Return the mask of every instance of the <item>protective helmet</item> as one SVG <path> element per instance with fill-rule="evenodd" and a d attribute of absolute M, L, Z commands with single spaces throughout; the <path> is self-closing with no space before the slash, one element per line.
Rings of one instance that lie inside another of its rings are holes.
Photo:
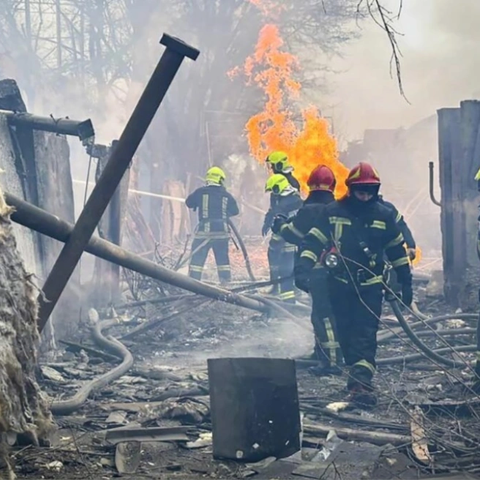
<path fill-rule="evenodd" d="M 207 171 L 205 181 L 206 179 L 207 184 L 216 185 L 221 185 L 225 182 L 226 176 L 224 172 L 221 168 L 215 166 L 213 167 L 212 167 Z"/>
<path fill-rule="evenodd" d="M 369 164 L 365 162 L 360 162 L 359 164 L 352 168 L 345 182 L 347 187 L 358 186 L 377 186 L 379 187 L 381 183 L 380 178 L 376 170 Z"/>
<path fill-rule="evenodd" d="M 285 152 L 281 151 L 276 151 L 269 154 L 266 158 L 266 163 L 272 167 L 275 173 L 287 173 L 293 171 L 293 167 L 289 163 L 288 156 Z"/>
<path fill-rule="evenodd" d="M 335 189 L 336 184 L 336 180 L 334 175 L 331 169 L 324 165 L 320 165 L 315 168 L 311 173 L 307 181 L 308 186 L 310 191 L 327 191 L 333 193 Z"/>
<path fill-rule="evenodd" d="M 272 192 L 279 195 L 286 195 L 290 193 L 295 190 L 291 186 L 288 180 L 284 175 L 280 174 L 273 174 L 267 181 L 265 187 L 265 192 Z"/>

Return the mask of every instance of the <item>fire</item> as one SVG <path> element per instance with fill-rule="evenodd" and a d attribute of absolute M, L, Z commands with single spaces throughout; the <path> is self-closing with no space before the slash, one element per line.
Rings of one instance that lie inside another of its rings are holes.
<path fill-rule="evenodd" d="M 298 61 L 294 55 L 282 50 L 283 42 L 276 25 L 268 24 L 261 29 L 254 54 L 247 58 L 242 69 L 249 83 L 257 85 L 264 91 L 266 98 L 264 109 L 249 119 L 246 126 L 250 152 L 257 161 L 263 163 L 268 154 L 276 150 L 286 151 L 290 162 L 295 169 L 295 174 L 304 189 L 310 172 L 319 165 L 325 165 L 332 169 L 337 179 L 337 189 L 335 193 L 338 199 L 346 193 L 345 180 L 349 171 L 339 160 L 337 144 L 335 138 L 330 134 L 328 121 L 321 116 L 317 108 L 312 106 L 301 111 L 301 125 L 295 120 L 295 114 L 287 105 L 300 96 L 301 85 L 293 77 L 294 72 L 299 69 Z M 235 69 L 230 75 L 238 74 L 241 69 Z M 259 0 L 249 0 L 254 3 Z"/>
<path fill-rule="evenodd" d="M 306 182 L 311 171 L 319 165 L 326 165 L 334 172 L 337 182 L 335 195 L 338 199 L 347 193 L 345 182 L 350 170 L 340 162 L 336 140 L 329 131 L 329 124 L 314 105 L 300 111 L 301 121 L 297 121 L 295 114 L 291 107 L 294 100 L 300 98 L 301 84 L 294 79 L 294 74 L 300 67 L 297 58 L 287 51 L 282 50 L 283 42 L 277 25 L 267 24 L 260 31 L 254 54 L 247 58 L 242 68 L 236 68 L 229 72 L 229 77 L 242 73 L 246 76 L 248 84 L 260 87 L 264 92 L 266 99 L 263 110 L 250 118 L 246 124 L 247 137 L 251 154 L 259 163 L 264 163 L 266 156 L 273 151 L 285 151 L 295 171 L 295 175 L 301 183 L 302 189 L 306 190 Z M 247 0 L 259 7 L 265 16 L 272 13 L 276 4 L 274 0 Z M 416 252 L 417 258 L 411 263 L 414 267 L 421 261 L 422 255 L 421 250 L 417 246 Z"/>

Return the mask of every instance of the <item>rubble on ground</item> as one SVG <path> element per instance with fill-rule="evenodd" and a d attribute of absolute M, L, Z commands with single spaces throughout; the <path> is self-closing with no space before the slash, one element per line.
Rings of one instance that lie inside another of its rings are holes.
<path fill-rule="evenodd" d="M 206 358 L 245 356 L 282 358 L 308 355 L 312 348 L 309 319 L 302 318 L 294 324 L 290 319 L 268 318 L 218 302 L 204 301 L 200 306 L 193 304 L 191 310 L 172 316 L 175 305 L 161 304 L 118 309 L 119 322 L 109 333 L 120 339 L 153 315 L 168 320 L 124 343 L 136 358 L 133 368 L 125 375 L 91 396 L 83 407 L 73 414 L 56 418 L 59 429 L 50 449 L 29 447 L 16 453 L 18 478 L 113 478 L 121 473 L 123 478 L 252 478 L 256 479 L 319 478 L 357 479 L 362 478 L 437 478 L 433 475 L 449 474 L 451 478 L 474 478 L 480 467 L 476 450 L 480 433 L 480 423 L 475 420 L 480 412 L 480 403 L 461 390 L 470 377 L 467 369 L 446 370 L 424 359 L 416 362 L 380 367 L 376 379 L 380 404 L 372 411 L 358 410 L 345 402 L 345 379 L 337 377 L 315 377 L 300 363 L 296 366 L 300 404 L 303 420 L 302 451 L 286 459 L 269 458 L 256 463 L 213 460 Z M 38 371 L 44 388 L 54 399 L 69 398 L 86 382 L 112 368 L 115 364 L 92 344 L 86 329 L 74 347 L 68 346 L 53 362 L 43 363 Z M 379 357 L 402 356 L 416 352 L 406 341 L 397 336 L 379 347 Z M 445 313 L 444 306 L 439 299 L 428 298 L 419 304 L 425 314 Z M 436 329 L 456 329 L 471 325 L 450 320 L 435 324 Z M 449 338 L 451 344 L 472 342 L 473 334 Z M 386 309 L 386 331 L 398 325 Z M 434 336 L 424 339 L 432 348 L 440 342 Z M 471 477 L 454 476 L 456 471 L 469 470 Z M 107 309 L 99 315 L 113 314 Z M 419 286 L 420 297 L 425 287 Z"/>

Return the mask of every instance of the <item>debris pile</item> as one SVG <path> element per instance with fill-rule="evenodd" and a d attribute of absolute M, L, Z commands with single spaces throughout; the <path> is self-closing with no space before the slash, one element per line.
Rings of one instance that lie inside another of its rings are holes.
<path fill-rule="evenodd" d="M 254 463 L 213 460 L 212 428 L 206 359 L 232 355 L 282 357 L 307 353 L 312 346 L 304 343 L 298 349 L 297 339 L 307 337 L 305 331 L 288 319 L 267 318 L 221 303 L 209 301 L 201 306 L 173 316 L 167 321 L 130 339 L 122 340 L 135 358 L 135 363 L 128 373 L 92 395 L 78 411 L 56 418 L 60 429 L 52 450 L 30 448 L 18 453 L 18 473 L 26 478 L 37 478 L 40 474 L 55 478 L 90 474 L 108 478 L 119 473 L 157 478 L 176 476 L 190 478 L 255 478 L 260 480 L 274 478 L 379 478 L 413 478 L 468 469 L 471 473 L 480 472 L 480 463 L 475 455 L 480 435 L 480 425 L 476 419 L 480 411 L 478 399 L 463 392 L 470 372 L 464 367 L 445 369 L 423 358 L 409 363 L 380 366 L 377 378 L 380 404 L 374 411 L 361 411 L 344 402 L 344 379 L 337 377 L 318 378 L 312 375 L 297 361 L 298 390 L 302 420 L 302 451 L 286 459 L 270 458 Z M 83 340 L 81 344 L 72 343 L 56 361 L 42 365 L 43 386 L 55 400 L 68 399 L 89 381 L 104 374 L 120 362 L 115 356 L 101 351 L 93 342 Z M 173 309 L 169 303 L 144 304 L 119 309 L 120 317 L 110 333 L 119 338 L 127 336 L 134 324 L 143 323 L 153 316 L 168 316 Z M 399 331 L 395 318 L 387 316 L 381 336 L 398 332 L 380 344 L 380 358 L 403 358 L 415 351 Z M 459 318 L 435 323 L 438 332 L 472 329 L 473 321 Z M 453 346 L 472 333 L 443 335 Z M 437 300 L 430 312 L 426 304 L 420 304 L 424 311 L 433 314 L 444 308 Z M 433 348 L 443 343 L 434 336 L 424 336 L 426 343 Z M 290 331 L 289 343 L 285 339 L 285 331 Z M 304 319 L 304 326 L 308 329 L 308 319 Z"/>

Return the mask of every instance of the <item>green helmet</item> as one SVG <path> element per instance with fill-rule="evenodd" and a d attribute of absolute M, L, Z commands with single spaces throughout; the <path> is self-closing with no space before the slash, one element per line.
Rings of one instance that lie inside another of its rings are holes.
<path fill-rule="evenodd" d="M 267 181 L 265 187 L 265 192 L 271 192 L 280 195 L 284 195 L 291 192 L 292 188 L 288 180 L 284 175 L 280 174 L 273 174 Z"/>
<path fill-rule="evenodd" d="M 266 163 L 270 165 L 275 173 L 286 173 L 292 171 L 293 169 L 289 163 L 288 156 L 285 152 L 281 151 L 276 151 L 269 154 L 266 158 Z"/>
<path fill-rule="evenodd" d="M 207 171 L 205 179 L 208 184 L 223 185 L 224 182 L 226 178 L 226 176 L 224 172 L 221 168 L 215 166 L 213 167 L 212 167 Z"/>

